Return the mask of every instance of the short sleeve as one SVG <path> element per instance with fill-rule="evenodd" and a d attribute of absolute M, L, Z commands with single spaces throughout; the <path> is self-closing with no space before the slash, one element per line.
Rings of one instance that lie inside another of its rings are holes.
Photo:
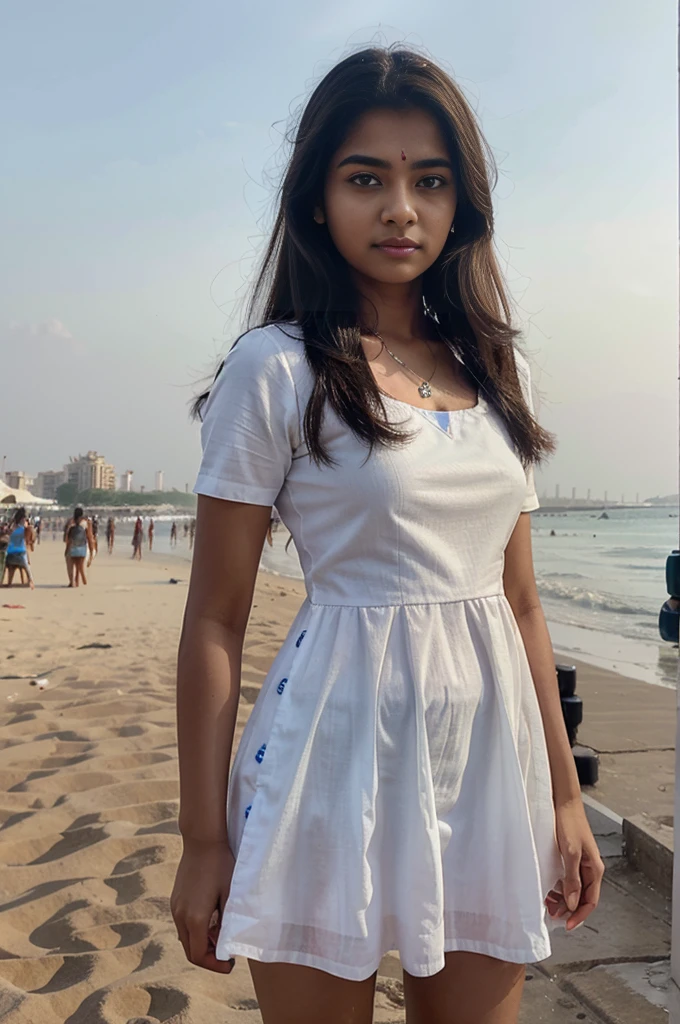
<path fill-rule="evenodd" d="M 515 356 L 519 379 L 526 402 L 531 413 L 535 416 L 531 379 L 531 373 L 529 365 L 525 357 L 516 351 Z M 535 486 L 533 465 L 529 465 L 526 469 L 526 490 L 521 512 L 529 512 L 537 510 L 540 506 Z"/>
<path fill-rule="evenodd" d="M 295 386 L 289 364 L 275 337 L 276 327 L 256 329 L 240 337 L 228 353 L 205 406 L 201 430 L 202 460 L 193 493 L 250 504 L 273 505 L 285 481 L 299 437 L 298 407 Z"/>

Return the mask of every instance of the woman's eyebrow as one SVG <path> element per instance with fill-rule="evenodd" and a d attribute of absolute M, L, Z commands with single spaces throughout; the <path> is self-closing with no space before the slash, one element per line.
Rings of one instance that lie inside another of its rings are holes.
<path fill-rule="evenodd" d="M 343 159 L 337 166 L 337 170 L 348 164 L 357 164 L 365 166 L 386 169 L 391 169 L 393 165 L 388 161 L 375 157 L 359 154 L 353 154 Z M 449 159 L 442 157 L 431 157 L 412 162 L 410 166 L 413 169 L 422 169 L 439 167 L 443 167 L 453 170 L 453 165 Z"/>

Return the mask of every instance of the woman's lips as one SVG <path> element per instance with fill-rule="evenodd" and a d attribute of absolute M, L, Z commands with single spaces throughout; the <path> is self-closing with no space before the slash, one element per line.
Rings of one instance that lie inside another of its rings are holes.
<path fill-rule="evenodd" d="M 409 244 L 393 244 L 385 243 L 375 246 L 379 250 L 390 257 L 403 258 L 410 256 L 420 249 L 420 246 Z"/>

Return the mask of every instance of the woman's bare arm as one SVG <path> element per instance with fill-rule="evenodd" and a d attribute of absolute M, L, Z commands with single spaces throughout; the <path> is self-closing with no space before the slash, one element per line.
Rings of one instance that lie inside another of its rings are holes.
<path fill-rule="evenodd" d="M 185 841 L 212 843 L 228 841 L 225 812 L 228 775 L 239 698 L 242 646 L 252 602 L 256 576 L 271 512 L 268 507 L 199 496 L 196 535 L 190 583 L 178 656 L 177 696 L 180 781 L 179 827 Z"/>
<path fill-rule="evenodd" d="M 546 905 L 552 918 L 566 918 L 566 928 L 571 930 L 581 924 L 598 905 L 604 866 L 585 813 L 574 759 L 569 742 L 562 712 L 551 641 L 536 586 L 532 555 L 530 515 L 522 512 L 505 551 L 504 589 L 515 616 L 526 650 L 541 713 L 550 765 L 555 811 L 556 836 L 564 867 L 563 875 L 546 896 Z"/>
<path fill-rule="evenodd" d="M 575 798 L 580 799 L 580 786 L 564 722 L 558 688 L 552 644 L 536 586 L 531 545 L 531 518 L 529 513 L 521 513 L 505 552 L 504 589 L 523 639 L 541 711 L 550 763 L 555 803 L 564 803 Z"/>

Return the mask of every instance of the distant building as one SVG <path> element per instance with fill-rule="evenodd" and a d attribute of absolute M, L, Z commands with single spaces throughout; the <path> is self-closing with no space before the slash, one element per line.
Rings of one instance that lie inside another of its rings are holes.
<path fill-rule="evenodd" d="M 15 470 L 17 471 L 7 471 L 5 474 L 5 482 L 12 490 L 31 490 L 35 480 L 23 471 Z"/>
<path fill-rule="evenodd" d="M 164 472 L 161 470 L 155 472 L 155 491 L 162 492 L 164 488 Z"/>
<path fill-rule="evenodd" d="M 55 500 L 57 499 L 57 488 L 66 482 L 66 476 L 63 470 L 60 471 L 46 471 L 38 473 L 35 484 L 34 493 L 39 497 Z"/>
<path fill-rule="evenodd" d="M 106 463 L 104 457 L 95 451 L 88 451 L 86 455 L 80 455 L 76 458 L 71 457 L 68 464 L 64 467 L 66 482 L 75 485 L 77 491 L 96 490 L 116 490 L 116 476 L 114 466 Z"/>
<path fill-rule="evenodd" d="M 120 490 L 126 492 L 132 492 L 133 470 L 129 470 L 122 474 L 121 473 L 120 482 Z"/>

